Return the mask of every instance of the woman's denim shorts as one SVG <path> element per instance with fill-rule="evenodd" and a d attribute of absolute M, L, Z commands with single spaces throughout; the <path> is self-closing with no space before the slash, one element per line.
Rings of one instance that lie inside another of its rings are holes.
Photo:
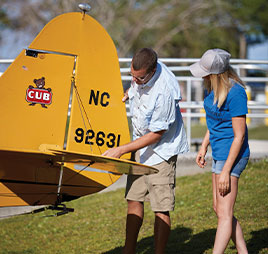
<path fill-rule="evenodd" d="M 242 159 L 236 160 L 231 170 L 230 176 L 234 176 L 239 178 L 244 169 L 245 169 L 249 159 L 249 157 L 243 157 Z M 212 163 L 212 172 L 216 174 L 220 174 L 224 165 L 226 161 L 227 160 L 214 160 L 213 158 Z"/>

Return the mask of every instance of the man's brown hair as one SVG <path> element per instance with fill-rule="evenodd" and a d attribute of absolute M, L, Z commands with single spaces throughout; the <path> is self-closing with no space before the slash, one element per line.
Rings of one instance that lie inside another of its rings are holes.
<path fill-rule="evenodd" d="M 157 65 L 157 54 L 153 49 L 149 48 L 143 48 L 138 51 L 137 51 L 133 57 L 132 62 L 132 66 L 135 71 L 143 69 L 147 69 L 147 73 L 149 73 L 155 69 Z"/>

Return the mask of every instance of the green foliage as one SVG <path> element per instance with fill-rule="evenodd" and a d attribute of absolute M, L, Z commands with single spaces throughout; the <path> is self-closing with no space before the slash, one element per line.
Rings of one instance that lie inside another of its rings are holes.
<path fill-rule="evenodd" d="M 248 131 L 249 139 L 266 140 L 268 140 L 268 126 L 262 125 L 254 127 L 248 129 Z"/>
<path fill-rule="evenodd" d="M 8 26 L 9 24 L 9 20 L 7 16 L 5 11 L 2 9 L 0 9 L 0 27 Z"/>
<path fill-rule="evenodd" d="M 263 33 L 267 35 L 268 35 L 268 17 L 267 13 L 268 7 L 268 2 L 265 0 L 258 0 L 254 1 L 250 0 L 229 0 L 230 4 L 230 10 L 232 13 L 234 17 L 239 24 L 241 29 L 245 32 L 252 33 Z"/>
<path fill-rule="evenodd" d="M 182 1 L 146 0 L 138 1 L 116 0 L 89 1 L 92 8 L 89 13 L 104 26 L 113 39 L 117 47 L 119 56 L 124 57 L 131 57 L 138 48 L 145 47 L 151 47 L 155 49 L 161 57 L 200 57 L 205 50 L 216 47 L 223 48 L 231 52 L 232 57 L 239 57 L 240 52 L 239 47 L 241 41 L 251 34 L 261 34 L 268 35 L 268 2 L 265 0 L 220 0 L 216 1 L 204 0 L 186 0 Z M 46 23 L 56 16 L 66 12 L 79 11 L 78 6 L 80 0 L 52 0 L 40 1 L 24 0 L 23 3 L 19 0 L 0 0 L 0 4 L 5 7 L 5 12 L 0 12 L 0 22 L 4 20 L 9 21 L 14 29 L 23 30 L 31 32 L 34 37 Z"/>
<path fill-rule="evenodd" d="M 75 208 L 75 212 L 59 217 L 43 217 L 54 213 L 50 211 L 32 215 L 24 215 L 11 218 L 0 221 L 0 254 L 23 253 L 27 254 L 82 253 L 97 253 L 117 254 L 121 253 L 124 242 L 126 207 L 123 188 L 112 192 L 91 195 L 68 203 L 67 206 Z M 212 208 L 211 177 L 210 173 L 196 175 L 177 178 L 176 199 L 176 206 L 175 211 L 171 213 L 172 221 L 172 230 L 169 240 L 166 253 L 196 254 L 205 253 L 212 253 L 213 244 L 217 223 L 216 217 Z M 268 160 L 257 163 L 250 163 L 239 181 L 239 193 L 235 208 L 235 214 L 242 225 L 249 253 L 268 253 L 268 248 L 267 230 L 268 226 L 267 210 L 268 206 L 268 198 L 267 194 L 268 186 Z M 137 253 L 152 253 L 154 216 L 148 204 L 146 204 L 144 222 L 138 240 Z M 226 254 L 237 253 L 230 241 Z"/>

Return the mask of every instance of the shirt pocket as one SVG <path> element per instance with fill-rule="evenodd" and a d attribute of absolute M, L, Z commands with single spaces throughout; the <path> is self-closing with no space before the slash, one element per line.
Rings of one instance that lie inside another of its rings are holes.
<path fill-rule="evenodd" d="M 134 101 L 134 95 L 130 95 L 129 98 L 128 102 L 129 100 L 129 110 L 130 116 L 133 116 L 133 109 L 134 103 L 133 105 Z"/>
<path fill-rule="evenodd" d="M 164 185 L 175 184 L 175 180 L 174 177 L 170 176 L 165 176 L 161 177 L 152 177 L 151 180 L 151 184 L 154 185 Z"/>
<path fill-rule="evenodd" d="M 140 131 L 144 132 L 144 134 L 149 131 L 148 130 L 149 126 L 152 115 L 152 110 L 145 104 L 143 104 L 138 107 L 139 111 L 138 122 L 138 127 Z"/>

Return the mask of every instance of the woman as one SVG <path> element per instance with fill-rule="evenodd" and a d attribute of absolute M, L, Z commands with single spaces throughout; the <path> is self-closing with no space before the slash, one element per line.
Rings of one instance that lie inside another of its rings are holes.
<path fill-rule="evenodd" d="M 231 237 L 235 244 L 239 254 L 248 253 L 240 224 L 234 216 L 233 212 L 238 189 L 238 182 L 240 175 L 245 168 L 249 158 L 249 152 L 247 128 L 246 124 L 247 104 L 247 97 L 244 84 L 229 64 L 230 54 L 224 50 L 218 49 L 210 49 L 204 53 L 199 62 L 190 66 L 190 70 L 194 77 L 203 77 L 205 85 L 205 93 L 204 106 L 206 113 L 206 120 L 208 129 L 196 158 L 196 162 L 202 169 L 206 164 L 205 157 L 208 145 L 211 145 L 213 161 L 212 166 L 213 202 L 213 206 L 218 218 L 218 223 L 215 241 L 213 251 L 214 254 L 223 254 Z"/>

